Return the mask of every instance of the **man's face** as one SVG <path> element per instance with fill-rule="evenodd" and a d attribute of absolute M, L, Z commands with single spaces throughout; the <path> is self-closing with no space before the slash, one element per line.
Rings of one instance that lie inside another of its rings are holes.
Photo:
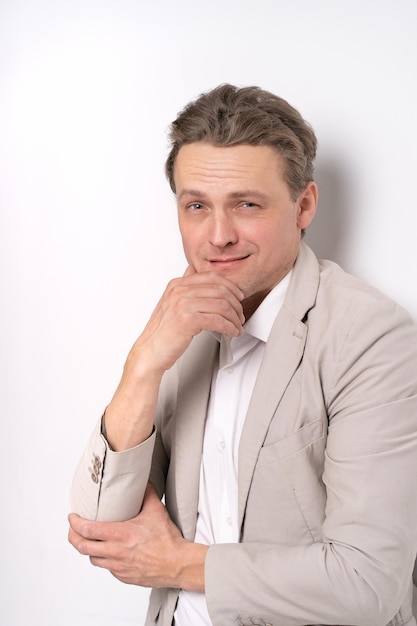
<path fill-rule="evenodd" d="M 299 250 L 302 229 L 309 225 L 314 215 L 317 199 L 317 189 L 315 183 L 309 183 L 296 200 L 292 199 L 290 190 L 283 176 L 283 158 L 270 146 L 252 146 L 244 144 L 228 147 L 219 147 L 201 142 L 184 145 L 178 153 L 174 171 L 178 207 L 179 223 L 185 254 L 189 264 L 198 272 L 214 271 L 222 274 L 239 286 L 245 295 L 244 308 L 246 318 L 251 314 L 271 289 L 286 275 L 293 265 Z"/>

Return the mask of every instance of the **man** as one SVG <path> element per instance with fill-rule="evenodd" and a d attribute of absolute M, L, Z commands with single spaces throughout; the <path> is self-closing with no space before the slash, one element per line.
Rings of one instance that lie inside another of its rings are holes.
<path fill-rule="evenodd" d="M 416 625 L 411 612 L 411 577 L 417 546 L 417 333 L 408 315 L 396 304 L 327 261 L 320 262 L 300 239 L 314 217 L 318 195 L 312 172 L 317 143 L 312 129 L 287 102 L 263 90 L 222 85 L 188 105 L 171 126 L 171 150 L 165 170 L 177 199 L 179 224 L 188 265 L 184 275 L 170 282 L 148 324 L 129 353 L 121 381 L 89 443 L 73 482 L 72 507 L 69 540 L 79 551 L 126 583 L 153 587 L 146 624 L 174 626 L 290 625 L 323 624 Z"/>

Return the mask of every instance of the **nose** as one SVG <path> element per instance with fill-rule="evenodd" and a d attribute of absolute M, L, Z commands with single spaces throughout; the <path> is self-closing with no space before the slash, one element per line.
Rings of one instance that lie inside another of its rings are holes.
<path fill-rule="evenodd" d="M 212 210 L 210 218 L 210 223 L 209 240 L 212 245 L 218 248 L 223 248 L 235 244 L 238 239 L 238 235 L 235 223 L 234 224 L 233 216 L 227 211 L 220 209 L 218 210 Z"/>

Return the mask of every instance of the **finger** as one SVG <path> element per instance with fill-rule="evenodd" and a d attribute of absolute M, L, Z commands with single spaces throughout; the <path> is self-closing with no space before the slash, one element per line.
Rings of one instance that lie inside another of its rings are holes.
<path fill-rule="evenodd" d="M 198 314 L 204 314 L 223 317 L 236 326 L 236 329 L 240 331 L 245 321 L 242 304 L 228 290 L 223 287 L 211 287 L 206 285 L 193 289 L 187 288 L 178 290 L 173 294 L 166 310 L 170 309 L 180 315 L 184 315 L 191 316 L 190 322 L 191 324 L 190 328 L 198 326 L 200 322 L 199 323 Z M 199 330 L 220 330 L 217 328 L 209 328 L 203 327 Z"/>
<path fill-rule="evenodd" d="M 193 265 L 188 265 L 183 275 L 184 277 L 192 275 L 197 273 Z"/>
<path fill-rule="evenodd" d="M 205 273 L 197 274 L 201 279 L 202 281 L 206 281 L 207 283 L 224 287 L 229 291 L 236 297 L 239 302 L 243 300 L 245 296 L 243 291 L 239 288 L 237 284 L 233 282 L 226 277 L 216 272 L 209 272 Z"/>
<path fill-rule="evenodd" d="M 87 538 L 70 528 L 68 535 L 69 542 L 81 555 L 103 559 L 112 558 L 114 551 L 117 547 L 116 543 L 109 541 L 101 541 Z"/>
<path fill-rule="evenodd" d="M 242 330 L 242 326 L 245 320 L 241 305 L 236 306 L 234 302 L 227 299 L 206 299 L 199 307 L 199 312 L 208 315 L 213 315 L 214 321 L 223 319 L 227 322 L 230 322 L 239 332 Z M 213 328 L 213 330 L 220 330 L 217 328 Z"/>
<path fill-rule="evenodd" d="M 200 316 L 200 330 L 216 332 L 232 337 L 240 337 L 243 333 L 243 328 L 241 324 L 234 322 L 219 314 L 208 314 L 202 313 Z"/>
<path fill-rule="evenodd" d="M 70 529 L 68 535 L 69 542 L 81 555 L 88 556 L 96 555 L 97 550 L 96 549 L 98 545 L 102 545 L 102 542 L 97 542 L 87 539 L 81 535 L 71 528 Z"/>
<path fill-rule="evenodd" d="M 112 522 L 98 522 L 85 519 L 76 514 L 72 513 L 68 517 L 70 524 L 70 529 L 83 538 L 93 541 L 107 541 L 111 536 L 116 523 Z"/>
<path fill-rule="evenodd" d="M 68 518 L 70 524 L 70 528 L 82 537 L 94 539 L 95 537 L 95 533 L 94 528 L 95 522 L 85 519 L 74 513 L 71 513 Z"/>
<path fill-rule="evenodd" d="M 176 318 L 179 323 L 176 326 L 176 332 L 179 337 L 183 335 L 192 337 L 198 334 L 202 331 L 214 331 L 226 334 L 232 337 L 240 336 L 243 331 L 244 315 L 241 306 L 237 311 L 226 299 L 210 298 L 200 298 L 183 296 L 177 299 L 176 309 L 172 316 Z M 167 309 L 166 313 L 168 317 L 171 315 Z"/>
<path fill-rule="evenodd" d="M 180 282 L 171 285 L 169 292 L 166 297 L 161 303 L 161 311 L 166 311 L 172 307 L 172 310 L 189 310 L 195 313 L 199 312 L 210 313 L 210 312 L 223 314 L 234 322 L 237 321 L 239 328 L 245 321 L 242 305 L 239 292 L 232 292 L 228 285 L 221 283 L 215 283 L 207 282 L 207 276 L 204 281 L 188 283 Z M 233 319 L 229 316 L 232 315 Z"/>
<path fill-rule="evenodd" d="M 71 529 L 75 530 L 77 533 L 82 534 L 80 533 L 83 523 L 87 521 L 76 513 L 72 513 L 68 515 L 68 519 L 69 523 Z"/>
<path fill-rule="evenodd" d="M 177 286 L 186 286 L 205 285 L 215 287 L 217 286 L 225 288 L 230 292 L 241 302 L 244 298 L 244 294 L 237 285 L 226 277 L 213 271 L 197 273 L 192 266 L 188 266 L 188 267 L 182 278 L 176 278 L 170 281 L 167 290 L 169 292 Z"/>

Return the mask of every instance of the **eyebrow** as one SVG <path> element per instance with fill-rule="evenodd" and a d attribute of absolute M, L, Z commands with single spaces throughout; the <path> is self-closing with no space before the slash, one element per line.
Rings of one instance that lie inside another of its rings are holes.
<path fill-rule="evenodd" d="M 258 200 L 265 201 L 267 197 L 265 194 L 256 190 L 246 189 L 242 189 L 244 190 L 239 190 L 228 193 L 227 197 L 231 199 L 253 198 Z M 208 195 L 201 191 L 194 189 L 185 189 L 181 191 L 177 199 L 180 200 L 184 197 L 190 197 L 194 198 L 203 199 Z"/>
<path fill-rule="evenodd" d="M 186 189 L 182 190 L 178 197 L 178 200 L 182 199 L 184 196 L 188 196 L 198 198 L 204 198 L 205 194 L 197 190 L 191 189 Z"/>

